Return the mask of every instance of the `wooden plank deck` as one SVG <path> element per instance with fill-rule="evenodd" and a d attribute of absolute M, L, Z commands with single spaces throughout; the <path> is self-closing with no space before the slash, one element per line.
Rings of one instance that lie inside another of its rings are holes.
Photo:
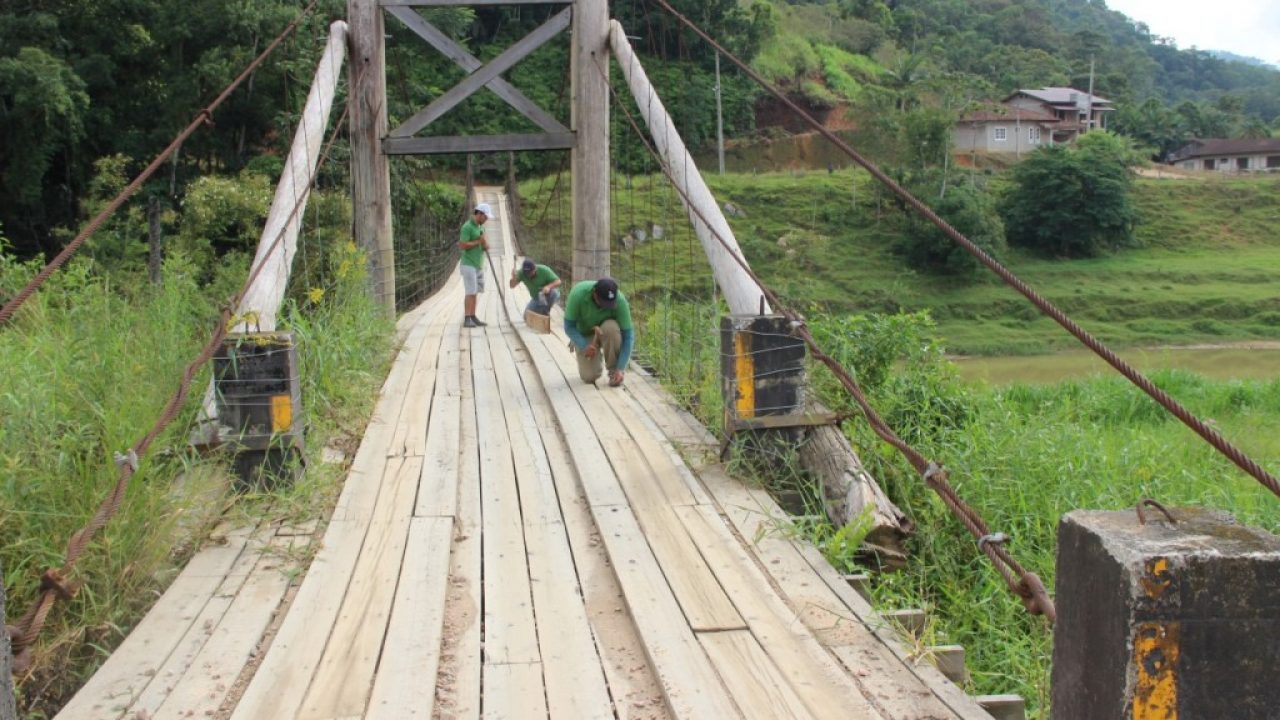
<path fill-rule="evenodd" d="M 307 531 L 267 526 L 241 529 L 196 556 L 154 609 L 58 718 L 231 718 L 247 720 L 366 718 L 646 718 L 989 718 L 928 666 L 919 666 L 811 547 L 762 531 L 780 512 L 766 495 L 729 479 L 708 452 L 715 442 L 692 418 L 673 407 L 642 371 L 629 373 L 625 389 L 583 384 L 561 333 L 538 335 L 523 325 L 524 289 L 506 289 L 511 257 L 504 196 L 483 188 L 480 197 L 498 209 L 489 230 L 495 268 L 478 310 L 488 327 L 461 329 L 461 289 L 456 279 L 397 324 L 403 345 L 332 514 Z M 299 582 L 291 558 L 314 539 L 314 558 Z"/>

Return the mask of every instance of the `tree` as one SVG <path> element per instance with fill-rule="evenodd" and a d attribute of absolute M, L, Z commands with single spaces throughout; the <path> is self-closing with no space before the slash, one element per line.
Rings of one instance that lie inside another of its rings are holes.
<path fill-rule="evenodd" d="M 1096 131 L 1084 136 L 1074 145 L 1041 148 L 1014 168 L 1011 183 L 999 204 L 1009 243 L 1056 256 L 1073 257 L 1095 256 L 1108 249 L 1131 244 L 1137 215 L 1129 196 L 1133 181 L 1127 165 L 1133 160 L 1133 152 L 1124 139 L 1105 131 Z"/>
<path fill-rule="evenodd" d="M 941 172 L 918 173 L 906 186 L 953 227 L 991 255 L 998 255 L 1005 247 L 1004 227 L 992 197 L 983 188 L 964 183 L 945 185 Z M 899 204 L 902 214 L 902 227 L 892 249 L 913 269 L 940 275 L 971 276 L 981 269 L 977 259 L 912 208 Z"/>

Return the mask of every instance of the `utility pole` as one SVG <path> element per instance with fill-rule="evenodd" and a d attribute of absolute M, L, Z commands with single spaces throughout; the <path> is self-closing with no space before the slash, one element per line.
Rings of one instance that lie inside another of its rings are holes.
<path fill-rule="evenodd" d="M 715 55 L 715 65 L 716 75 L 715 90 L 717 113 L 717 133 L 719 173 L 722 177 L 725 173 L 725 152 L 723 126 L 722 95 L 721 73 L 719 51 Z"/>
<path fill-rule="evenodd" d="M 1094 84 L 1094 72 L 1095 68 L 1094 61 L 1094 57 L 1091 53 L 1090 62 L 1090 68 L 1088 88 L 1088 94 L 1086 102 L 1086 112 L 1085 133 L 1092 129 L 1093 124 L 1092 111 Z"/>

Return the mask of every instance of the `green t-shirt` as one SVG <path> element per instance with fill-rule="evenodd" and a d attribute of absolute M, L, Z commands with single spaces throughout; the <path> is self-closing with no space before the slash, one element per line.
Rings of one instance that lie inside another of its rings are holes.
<path fill-rule="evenodd" d="M 542 288 L 558 279 L 558 277 L 552 269 L 545 265 L 536 265 L 534 274 L 531 278 L 523 272 L 517 271 L 518 278 L 525 285 L 529 292 L 531 297 L 536 297 Z"/>
<path fill-rule="evenodd" d="M 621 330 L 632 330 L 633 326 L 629 304 L 624 294 L 619 290 L 615 307 L 611 309 L 600 308 L 592 297 L 592 291 L 595 285 L 594 279 L 576 283 L 568 295 L 565 305 L 565 322 L 573 321 L 580 332 L 589 338 L 593 330 L 607 319 L 615 319 Z"/>
<path fill-rule="evenodd" d="M 479 245 L 461 251 L 461 264 L 483 270 L 485 251 L 483 246 Z M 460 243 L 469 243 L 477 241 L 484 235 L 484 228 L 472 219 L 467 220 L 460 230 Z"/>

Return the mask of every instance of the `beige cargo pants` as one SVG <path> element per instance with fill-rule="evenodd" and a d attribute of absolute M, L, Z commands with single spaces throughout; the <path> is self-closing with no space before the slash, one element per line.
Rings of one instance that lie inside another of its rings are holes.
<path fill-rule="evenodd" d="M 616 366 L 622 341 L 620 326 L 615 320 L 609 319 L 596 328 L 594 342 L 599 350 L 593 358 L 588 358 L 583 350 L 575 349 L 580 378 L 586 383 L 595 383 L 604 373 L 606 367 L 613 370 Z"/>

